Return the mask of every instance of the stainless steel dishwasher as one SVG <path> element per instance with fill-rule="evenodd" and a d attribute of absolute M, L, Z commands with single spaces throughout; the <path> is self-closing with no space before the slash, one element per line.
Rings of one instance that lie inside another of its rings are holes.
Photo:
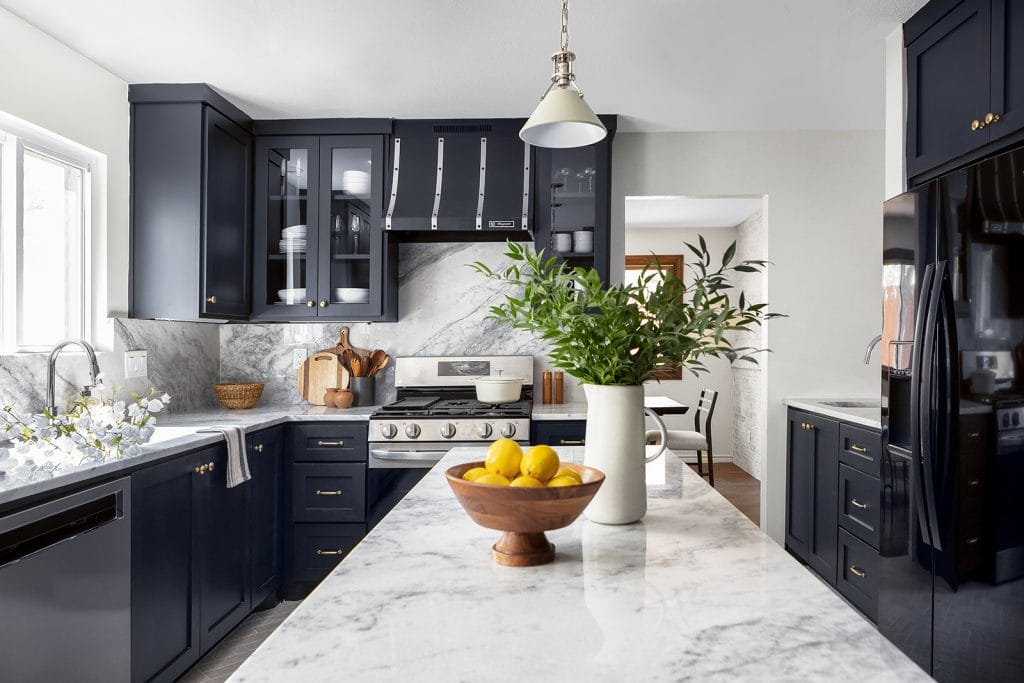
<path fill-rule="evenodd" d="M 130 478 L 123 478 L 0 517 L 0 681 L 128 681 L 130 669 Z"/>

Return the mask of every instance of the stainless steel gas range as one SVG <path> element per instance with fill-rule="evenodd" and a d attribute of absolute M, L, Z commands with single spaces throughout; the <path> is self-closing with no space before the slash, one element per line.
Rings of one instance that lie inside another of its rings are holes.
<path fill-rule="evenodd" d="M 457 446 L 484 445 L 500 437 L 511 438 L 524 444 L 529 441 L 532 406 L 533 356 L 488 356 L 484 357 L 405 357 L 396 359 L 395 380 L 397 394 L 396 401 L 384 406 L 371 416 L 369 426 L 369 468 L 430 468 L 450 449 Z M 476 401 L 473 378 L 500 373 L 506 377 L 524 377 L 522 398 L 514 404 L 490 405 Z"/>

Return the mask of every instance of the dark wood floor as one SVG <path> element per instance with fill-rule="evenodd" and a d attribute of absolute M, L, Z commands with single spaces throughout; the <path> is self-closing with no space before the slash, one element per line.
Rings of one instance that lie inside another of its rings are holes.
<path fill-rule="evenodd" d="M 734 464 L 730 463 L 715 463 L 715 487 L 723 496 L 756 524 L 760 524 L 760 482 L 749 474 Z M 696 464 L 692 463 L 690 467 L 696 470 Z M 705 480 L 707 475 L 705 470 Z"/>

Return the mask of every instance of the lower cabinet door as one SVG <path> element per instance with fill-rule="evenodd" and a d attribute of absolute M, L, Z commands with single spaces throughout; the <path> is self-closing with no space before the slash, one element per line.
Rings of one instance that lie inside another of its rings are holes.
<path fill-rule="evenodd" d="M 247 506 L 252 480 L 230 489 L 226 487 L 227 458 L 226 447 L 222 447 L 206 450 L 208 467 L 212 462 L 212 468 L 201 476 L 201 503 L 198 523 L 199 535 L 201 647 L 204 652 L 221 639 L 248 614 L 250 607 L 251 562 L 249 536 L 251 525 Z"/>
<path fill-rule="evenodd" d="M 282 429 L 276 428 L 257 433 L 248 438 L 249 458 L 252 492 L 252 604 L 255 608 L 276 591 L 282 579 L 282 564 L 281 541 L 283 530 L 282 434 Z"/>
<path fill-rule="evenodd" d="M 289 581 L 308 584 L 317 584 L 355 547 L 366 533 L 366 524 L 294 524 L 292 531 L 292 544 L 289 565 Z"/>
<path fill-rule="evenodd" d="M 194 523 L 201 485 L 196 469 L 208 453 L 204 451 L 140 470 L 132 475 L 131 629 L 132 681 L 173 681 L 194 663 L 201 655 L 198 592 L 194 589 L 198 581 L 198 556 L 192 551 L 196 544 Z"/>
<path fill-rule="evenodd" d="M 877 550 L 840 528 L 839 532 L 839 566 L 836 586 L 840 593 L 856 606 L 874 622 L 877 618 L 877 598 L 879 554 Z"/>
<path fill-rule="evenodd" d="M 533 421 L 532 426 L 533 430 L 532 443 L 537 444 L 545 444 L 553 446 L 581 446 L 585 444 L 586 420 L 558 420 L 548 421 Z"/>

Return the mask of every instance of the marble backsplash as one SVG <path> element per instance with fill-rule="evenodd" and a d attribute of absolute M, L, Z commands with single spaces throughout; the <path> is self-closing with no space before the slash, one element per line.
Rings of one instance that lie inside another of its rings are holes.
<path fill-rule="evenodd" d="M 108 386 L 119 387 L 127 394 L 147 391 L 151 386 L 172 396 L 169 412 L 183 412 L 212 407 L 215 403 L 211 387 L 219 373 L 219 325 L 210 324 L 126 319 L 114 319 L 108 322 L 113 326 L 113 350 L 98 352 L 98 364 Z M 0 355 L 0 405 L 13 405 L 17 412 L 38 412 L 45 403 L 47 363 L 47 353 L 28 353 L 22 354 Z M 71 347 L 58 358 L 56 393 L 58 404 L 66 404 L 89 380 L 87 359 L 77 348 Z M 124 380 L 124 350 L 146 349 L 148 353 L 148 377 Z"/>
<path fill-rule="evenodd" d="M 534 354 L 536 382 L 544 369 L 551 369 L 544 352 L 545 344 L 531 335 L 485 319 L 490 307 L 503 301 L 505 289 L 476 273 L 466 265 L 480 260 L 495 268 L 506 263 L 504 243 L 450 243 L 428 244 L 413 243 L 400 245 L 399 300 L 399 321 L 395 323 L 345 323 L 351 330 L 350 341 L 354 346 L 369 349 L 381 348 L 393 356 Z M 290 404 L 302 402 L 295 388 L 296 371 L 293 365 L 293 350 L 300 349 L 307 354 L 334 346 L 338 340 L 340 323 L 300 324 L 270 324 L 227 325 L 220 328 L 220 376 L 223 381 L 261 381 L 265 383 L 263 403 Z M 392 400 L 394 393 L 394 368 L 389 366 L 377 379 L 377 402 Z M 566 401 L 583 400 L 582 391 L 571 378 L 566 377 Z"/>

